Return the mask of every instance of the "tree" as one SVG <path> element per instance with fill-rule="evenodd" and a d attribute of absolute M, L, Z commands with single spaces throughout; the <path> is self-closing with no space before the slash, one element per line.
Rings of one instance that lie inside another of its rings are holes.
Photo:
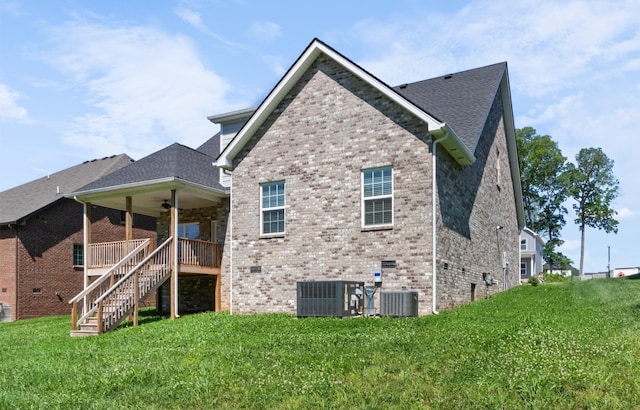
<path fill-rule="evenodd" d="M 612 232 L 617 233 L 618 221 L 613 217 L 618 213 L 611 206 L 611 202 L 618 196 L 619 184 L 613 173 L 614 161 L 608 158 L 600 148 L 582 148 L 576 156 L 576 166 L 570 165 L 571 193 L 571 197 L 577 202 L 572 206 L 576 213 L 575 223 L 579 225 L 581 233 L 580 275 L 583 275 L 585 228 L 590 227 L 604 230 L 608 233 Z"/>
<path fill-rule="evenodd" d="M 526 221 L 526 225 L 546 239 L 546 243 L 543 254 L 546 263 L 551 267 L 558 267 L 567 268 L 571 261 L 555 249 L 564 243 L 560 237 L 561 231 L 566 222 L 564 217 L 568 211 L 563 204 L 569 196 L 570 181 L 569 176 L 567 158 L 563 156 L 559 146 L 547 135 L 538 135 L 535 129 L 530 127 L 516 130 L 516 139 L 519 156 L 519 161 Z"/>

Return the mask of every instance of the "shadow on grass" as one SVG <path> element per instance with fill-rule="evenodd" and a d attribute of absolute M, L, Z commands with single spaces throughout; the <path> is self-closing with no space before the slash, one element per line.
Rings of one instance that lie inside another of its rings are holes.
<path fill-rule="evenodd" d="M 164 314 L 159 313 L 155 308 L 148 308 L 146 309 L 141 309 L 138 314 L 138 325 L 142 325 L 164 320 L 169 318 L 169 316 Z M 122 322 L 118 327 L 119 329 L 122 328 L 132 327 L 133 325 L 132 314 L 129 319 Z"/>
<path fill-rule="evenodd" d="M 630 275 L 625 277 L 625 279 L 630 280 L 640 280 L 640 274 L 633 274 L 635 275 Z"/>

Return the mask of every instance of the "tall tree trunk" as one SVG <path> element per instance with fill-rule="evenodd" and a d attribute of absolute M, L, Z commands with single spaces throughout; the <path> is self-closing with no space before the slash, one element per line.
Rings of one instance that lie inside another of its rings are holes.
<path fill-rule="evenodd" d="M 584 221 L 581 225 L 581 243 L 580 264 L 580 269 L 579 273 L 580 275 L 580 279 L 582 279 L 583 273 L 584 257 L 584 253 L 585 233 L 585 226 Z"/>

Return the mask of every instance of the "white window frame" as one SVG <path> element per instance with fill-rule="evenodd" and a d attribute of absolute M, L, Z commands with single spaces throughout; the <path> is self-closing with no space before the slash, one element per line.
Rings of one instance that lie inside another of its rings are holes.
<path fill-rule="evenodd" d="M 391 227 L 394 225 L 395 214 L 394 209 L 394 194 L 395 188 L 393 167 L 389 165 L 380 167 L 363 169 L 361 171 L 361 227 L 364 229 L 370 228 Z M 365 174 L 368 172 L 374 172 L 388 169 L 391 173 L 390 177 L 391 181 L 391 192 L 387 194 L 377 195 L 365 196 Z M 391 202 L 391 221 L 388 223 L 370 224 L 366 224 L 366 205 L 367 201 L 372 201 L 390 198 Z"/>
<path fill-rule="evenodd" d="M 284 235 L 286 231 L 286 184 L 284 180 L 278 181 L 272 181 L 260 184 L 260 236 L 277 236 Z M 283 199 L 282 204 L 275 206 L 269 206 L 265 207 L 263 201 L 264 187 L 271 186 L 279 185 L 282 184 L 283 195 L 282 193 Z M 264 217 L 265 213 L 275 211 L 282 211 L 282 231 L 276 231 L 264 232 Z"/>
<path fill-rule="evenodd" d="M 521 238 L 520 243 L 520 250 L 528 250 L 528 242 L 527 238 Z M 524 244 L 524 249 L 523 247 Z"/>

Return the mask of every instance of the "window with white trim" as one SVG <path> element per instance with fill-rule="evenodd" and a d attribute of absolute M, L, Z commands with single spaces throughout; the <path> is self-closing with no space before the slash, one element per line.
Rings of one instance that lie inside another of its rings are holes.
<path fill-rule="evenodd" d="M 393 176 L 392 167 L 384 167 L 380 168 L 362 170 L 362 227 L 388 226 L 393 225 Z"/>
<path fill-rule="evenodd" d="M 184 223 L 178 225 L 178 237 L 180 238 L 195 239 L 199 239 L 200 231 L 199 227 L 199 223 Z"/>
<path fill-rule="evenodd" d="M 278 181 L 261 184 L 261 235 L 279 234 L 285 232 L 285 181 Z"/>
<path fill-rule="evenodd" d="M 525 238 L 520 240 L 520 249 L 523 250 L 527 250 L 527 239 Z"/>

